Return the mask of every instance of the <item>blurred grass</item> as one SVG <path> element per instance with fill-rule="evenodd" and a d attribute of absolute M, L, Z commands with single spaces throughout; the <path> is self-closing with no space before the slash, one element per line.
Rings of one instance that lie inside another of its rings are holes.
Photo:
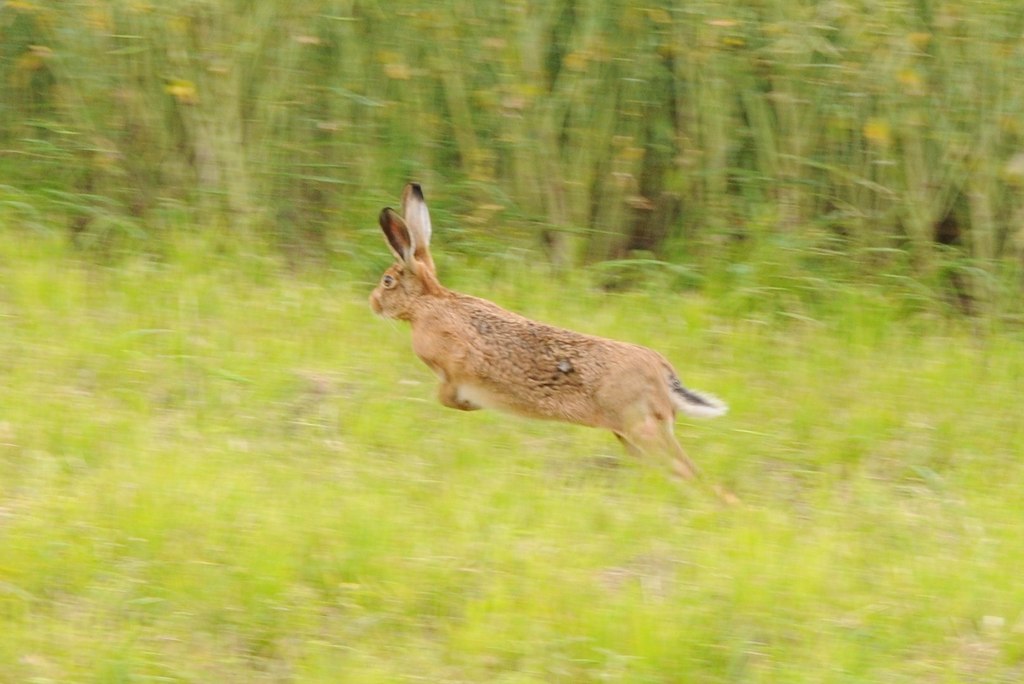
<path fill-rule="evenodd" d="M 780 298 L 753 272 L 746 285 L 709 297 L 660 291 L 602 292 L 584 272 L 553 279 L 523 259 L 474 266 L 455 254 L 444 261 L 446 280 L 542 320 L 651 345 L 673 359 L 688 385 L 717 393 L 733 405 L 728 418 L 678 426 L 682 441 L 710 477 L 739 492 L 746 505 L 727 510 L 695 489 L 675 487 L 655 468 L 607 464 L 619 447 L 605 433 L 485 413 L 461 414 L 436 405 L 430 375 L 412 356 L 406 328 L 373 318 L 365 303 L 372 281 L 346 262 L 296 270 L 257 241 L 221 245 L 190 232 L 168 237 L 163 255 L 127 255 L 112 267 L 85 260 L 57 236 L 8 231 L 0 239 L 0 629 L 0 681 L 361 682 L 432 681 L 518 682 L 1017 682 L 1024 674 L 1024 590 L 1020 581 L 1024 470 L 1019 394 L 1024 375 L 1024 343 L 1019 330 L 970 326 L 931 306 L 906 309 L 883 287 L 834 283 L 820 300 Z"/>
<path fill-rule="evenodd" d="M 180 0 L 159 4 L 135 0 L 6 1 L 0 12 L 0 681 L 705 682 L 1019 682 L 1024 676 L 1023 438 L 1018 404 L 1024 373 L 1020 309 L 1023 11 L 1016 2 L 661 2 L 399 2 Z M 629 460 L 612 468 L 618 445 L 599 431 L 442 409 L 402 327 L 372 318 L 365 299 L 387 257 L 371 219 L 410 177 L 425 182 L 438 229 L 438 264 L 447 283 L 545 321 L 654 346 L 675 361 L 687 384 L 722 395 L 734 410 L 718 422 L 679 424 L 682 441 L 711 478 L 738 491 L 746 505 L 732 511 Z M 584 270 L 545 268 L 536 245 L 557 265 L 586 263 Z"/>
<path fill-rule="evenodd" d="M 0 166 L 12 184 L 29 188 L 89 244 L 125 234 L 157 234 L 186 222 L 221 230 L 266 233 L 291 249 L 322 241 L 342 247 L 354 238 L 351 227 L 376 210 L 386 191 L 414 177 L 451 201 L 465 229 L 486 236 L 509 224 L 543 239 L 560 265 L 657 254 L 704 265 L 726 258 L 736 241 L 764 243 L 794 235 L 856 262 L 862 272 L 888 271 L 928 278 L 945 275 L 966 309 L 985 309 L 1000 291 L 990 284 L 1008 269 L 1015 293 L 1020 287 L 1024 99 L 1021 95 L 1024 10 L 1016 0 L 860 3 L 699 1 L 691 3 L 558 0 L 541 5 L 518 2 L 398 2 L 186 0 L 157 4 L 135 0 L 69 0 L 57 3 L 7 2 L 0 11 L 0 76 L 6 91 L 0 110 Z"/>

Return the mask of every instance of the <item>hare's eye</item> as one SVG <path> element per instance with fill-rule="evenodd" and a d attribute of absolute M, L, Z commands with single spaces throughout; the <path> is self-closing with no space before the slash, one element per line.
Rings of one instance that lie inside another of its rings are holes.
<path fill-rule="evenodd" d="M 394 277 L 389 274 L 385 274 L 382 279 L 382 283 L 384 287 L 389 289 L 393 287 L 396 282 Z"/>

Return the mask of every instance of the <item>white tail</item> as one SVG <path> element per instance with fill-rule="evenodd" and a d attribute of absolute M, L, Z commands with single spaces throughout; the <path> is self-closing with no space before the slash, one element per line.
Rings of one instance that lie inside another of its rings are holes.
<path fill-rule="evenodd" d="M 677 409 L 690 416 L 702 418 L 711 418 L 721 416 L 727 413 L 728 407 L 724 402 L 711 395 L 694 391 L 684 387 L 673 374 L 669 380 L 672 400 Z"/>

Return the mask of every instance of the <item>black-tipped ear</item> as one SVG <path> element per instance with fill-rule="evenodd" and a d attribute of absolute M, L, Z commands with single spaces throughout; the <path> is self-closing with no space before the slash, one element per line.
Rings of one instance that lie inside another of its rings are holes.
<path fill-rule="evenodd" d="M 425 200 L 420 183 L 409 182 L 404 187 L 401 200 L 402 216 L 408 216 L 409 200 L 425 203 Z"/>
<path fill-rule="evenodd" d="M 379 222 L 392 252 L 396 258 L 408 265 L 412 265 L 413 244 L 409 230 L 403 219 L 389 206 L 380 211 Z"/>
<path fill-rule="evenodd" d="M 402 194 L 402 215 L 413 243 L 415 257 L 425 264 L 428 268 L 433 269 L 433 262 L 430 252 L 430 244 L 432 232 L 431 217 L 420 185 L 416 183 L 408 183 L 405 187 Z"/>

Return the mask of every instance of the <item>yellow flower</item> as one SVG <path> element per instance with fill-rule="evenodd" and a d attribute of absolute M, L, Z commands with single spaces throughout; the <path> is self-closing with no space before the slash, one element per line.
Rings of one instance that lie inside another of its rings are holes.
<path fill-rule="evenodd" d="M 909 34 L 908 39 L 912 46 L 919 50 L 924 50 L 930 42 L 932 37 L 928 32 L 913 32 Z"/>
<path fill-rule="evenodd" d="M 388 78 L 394 80 L 410 80 L 412 76 L 412 70 L 399 53 L 388 51 L 383 51 L 378 54 L 378 61 L 383 64 L 384 75 Z"/>
<path fill-rule="evenodd" d="M 87 24 L 93 29 L 102 32 L 110 32 L 113 26 L 113 22 L 109 12 L 109 8 L 104 8 L 94 7 L 85 12 L 85 19 Z"/>
<path fill-rule="evenodd" d="M 869 142 L 879 147 L 886 148 L 891 144 L 892 138 L 891 126 L 888 122 L 880 118 L 874 117 L 865 122 L 863 129 L 863 135 Z"/>
<path fill-rule="evenodd" d="M 410 80 L 412 75 L 410 67 L 405 62 L 397 62 L 393 63 L 384 64 L 384 72 L 387 77 L 394 80 Z"/>
<path fill-rule="evenodd" d="M 564 59 L 564 65 L 568 70 L 580 72 L 586 70 L 589 60 L 589 54 L 583 51 L 574 51 L 566 56 Z"/>
<path fill-rule="evenodd" d="M 183 104 L 195 104 L 198 100 L 197 92 L 193 82 L 185 79 L 171 79 L 165 86 L 165 91 Z"/>
<path fill-rule="evenodd" d="M 896 76 L 898 82 L 910 93 L 916 95 L 920 95 L 924 94 L 925 88 L 924 79 L 918 71 L 912 68 L 907 68 L 898 72 Z"/>
<path fill-rule="evenodd" d="M 664 25 L 666 24 L 670 24 L 672 20 L 669 12 L 662 8 L 650 8 L 646 9 L 649 19 L 655 23 Z"/>
<path fill-rule="evenodd" d="M 897 75 L 897 79 L 902 85 L 911 87 L 920 86 L 923 81 L 919 73 L 913 69 L 903 69 Z"/>

